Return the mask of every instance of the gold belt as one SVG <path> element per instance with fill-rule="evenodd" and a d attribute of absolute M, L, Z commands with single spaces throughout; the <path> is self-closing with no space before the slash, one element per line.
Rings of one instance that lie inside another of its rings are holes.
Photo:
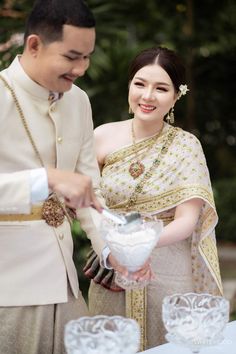
<path fill-rule="evenodd" d="M 29 214 L 0 214 L 0 221 L 26 221 L 41 220 L 42 218 L 42 206 L 32 206 L 31 209 L 31 213 Z"/>

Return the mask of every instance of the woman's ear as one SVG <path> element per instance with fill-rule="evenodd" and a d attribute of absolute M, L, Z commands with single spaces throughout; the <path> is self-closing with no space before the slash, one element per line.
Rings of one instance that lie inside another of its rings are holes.
<path fill-rule="evenodd" d="M 174 100 L 174 105 L 179 98 L 179 91 L 177 94 L 175 91 Z"/>

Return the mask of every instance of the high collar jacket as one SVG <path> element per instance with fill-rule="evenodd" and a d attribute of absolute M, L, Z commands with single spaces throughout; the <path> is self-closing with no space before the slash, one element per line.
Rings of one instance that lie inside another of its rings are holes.
<path fill-rule="evenodd" d="M 60 227 L 54 228 L 47 225 L 43 219 L 34 221 L 28 221 L 0 222 L 0 306 L 12 306 L 39 305 L 66 302 L 68 281 L 75 297 L 78 296 L 78 283 L 76 270 L 72 259 L 73 245 L 69 224 L 66 220 Z M 60 169 L 79 172 L 92 177 L 94 186 L 98 185 L 99 173 L 94 153 L 93 138 L 93 126 L 90 103 L 86 93 L 75 85 L 58 100 L 52 101 L 48 91 L 30 79 L 21 66 L 17 56 L 10 66 L 0 73 L 13 89 L 19 101 L 30 131 L 45 166 L 56 167 Z M 19 173 L 20 178 L 17 182 L 22 191 L 18 196 L 17 202 L 8 202 L 16 200 L 14 184 L 6 183 L 7 192 L 1 197 L 0 210 L 1 214 L 21 213 L 31 209 L 29 194 L 28 171 L 35 168 L 41 167 L 39 160 L 30 142 L 12 96 L 10 92 L 0 79 L 0 105 L 1 109 L 0 120 L 1 127 L 0 134 L 0 174 L 12 173 L 26 170 Z M 96 247 L 99 236 L 91 218 L 90 211 L 86 209 L 81 212 L 81 223 L 83 228 L 95 242 L 94 247 L 100 252 L 103 246 L 102 242 Z"/>

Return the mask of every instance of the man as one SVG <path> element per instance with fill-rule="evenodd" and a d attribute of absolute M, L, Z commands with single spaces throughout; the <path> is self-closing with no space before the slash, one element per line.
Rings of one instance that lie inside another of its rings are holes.
<path fill-rule="evenodd" d="M 72 83 L 86 72 L 95 43 L 95 22 L 91 12 L 82 0 L 37 0 L 30 15 L 26 26 L 24 51 L 22 55 L 16 57 L 9 67 L 0 73 L 1 134 L 0 139 L 0 188 L 1 192 L 0 214 L 0 354 L 58 354 L 65 353 L 63 342 L 64 326 L 69 320 L 88 314 L 86 305 L 79 290 L 76 270 L 72 258 L 73 247 L 66 206 L 73 208 L 89 207 L 92 203 L 100 212 L 101 208 L 93 192 L 91 177 L 95 185 L 99 175 L 93 149 L 93 128 L 90 103 L 86 94 Z M 83 209 L 79 215 L 82 226 L 87 232 L 96 233 L 88 209 Z M 53 198 L 46 198 L 54 191 Z"/>

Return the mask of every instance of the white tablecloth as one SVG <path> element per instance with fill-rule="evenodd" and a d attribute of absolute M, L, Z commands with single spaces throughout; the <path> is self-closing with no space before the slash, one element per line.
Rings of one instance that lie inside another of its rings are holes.
<path fill-rule="evenodd" d="M 206 347 L 201 349 L 200 354 L 236 354 L 236 321 L 233 321 L 228 323 L 224 331 L 224 340 L 220 344 L 216 346 Z M 141 353 L 150 354 L 191 354 L 191 351 L 187 348 L 169 343 L 166 344 L 147 350 Z"/>

